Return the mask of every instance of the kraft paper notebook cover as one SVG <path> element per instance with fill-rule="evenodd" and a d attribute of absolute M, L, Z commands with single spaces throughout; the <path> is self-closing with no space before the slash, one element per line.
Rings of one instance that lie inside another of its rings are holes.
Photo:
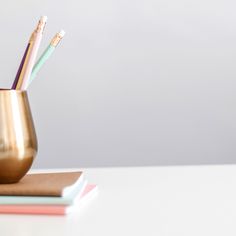
<path fill-rule="evenodd" d="M 31 204 L 52 205 L 72 205 L 75 201 L 82 193 L 84 189 L 88 182 L 83 180 L 69 193 L 65 196 L 59 197 L 55 197 L 49 196 L 51 197 L 45 196 L 0 196 L 0 205 L 12 205 L 23 204 L 27 205 Z"/>
<path fill-rule="evenodd" d="M 32 174 L 28 174 L 24 176 L 20 182 L 13 184 L 0 184 L 0 195 L 17 196 L 59 196 L 57 197 L 64 196 L 74 189 L 82 180 L 83 175 L 82 172 L 63 172 L 61 173 L 48 173 Z"/>
<path fill-rule="evenodd" d="M 97 190 L 97 186 L 93 184 L 87 184 L 80 197 L 76 200 L 75 204 L 70 206 L 56 205 L 0 205 L 0 213 L 11 214 L 34 214 L 53 215 L 65 215 L 77 209 L 82 204 L 87 200 L 88 200 L 95 194 Z"/>
<path fill-rule="evenodd" d="M 12 205 L 23 204 L 28 205 L 32 204 L 45 205 L 72 205 L 75 201 L 82 193 L 82 192 L 87 184 L 87 181 L 82 180 L 78 185 L 78 186 L 69 193 L 66 195 L 61 197 L 45 196 L 0 196 L 0 205 Z"/>

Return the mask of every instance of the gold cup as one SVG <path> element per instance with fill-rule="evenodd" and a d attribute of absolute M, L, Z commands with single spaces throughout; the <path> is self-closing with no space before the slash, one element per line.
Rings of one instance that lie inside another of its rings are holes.
<path fill-rule="evenodd" d="M 1 89 L 0 92 L 0 183 L 14 183 L 19 181 L 27 172 L 30 168 L 37 153 L 37 139 L 36 135 L 33 121 L 26 91 L 14 90 L 7 90 Z"/>

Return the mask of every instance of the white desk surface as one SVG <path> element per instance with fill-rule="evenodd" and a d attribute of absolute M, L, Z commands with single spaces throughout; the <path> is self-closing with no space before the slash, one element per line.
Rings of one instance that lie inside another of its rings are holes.
<path fill-rule="evenodd" d="M 236 165 L 226 166 L 202 166 L 162 167 L 124 168 L 109 168 L 87 169 L 84 170 L 88 180 L 99 185 L 99 191 L 98 195 L 85 205 L 78 212 L 65 216 L 0 215 L 0 235 L 5 236 L 62 236 L 66 235 L 73 236 L 86 235 L 113 236 L 131 235 L 180 236 L 216 236 L 220 235 L 235 236 L 236 232 Z"/>

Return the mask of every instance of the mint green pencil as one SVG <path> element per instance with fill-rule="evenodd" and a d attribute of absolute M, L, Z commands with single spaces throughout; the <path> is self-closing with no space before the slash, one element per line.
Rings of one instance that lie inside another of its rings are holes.
<path fill-rule="evenodd" d="M 38 60 L 34 66 L 32 70 L 32 72 L 28 83 L 27 86 L 27 88 L 34 79 L 41 68 L 49 58 L 51 56 L 55 49 L 58 44 L 65 34 L 65 33 L 62 29 L 60 32 L 55 35 L 48 46 Z"/>

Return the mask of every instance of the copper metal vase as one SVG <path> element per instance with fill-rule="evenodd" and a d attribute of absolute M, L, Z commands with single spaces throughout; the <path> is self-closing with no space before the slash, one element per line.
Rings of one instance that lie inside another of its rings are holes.
<path fill-rule="evenodd" d="M 30 108 L 28 100 L 27 92 L 18 90 L 0 90 L 0 183 L 14 183 L 19 181 L 27 172 L 30 168 L 35 157 L 37 153 L 37 139 L 34 126 Z"/>

